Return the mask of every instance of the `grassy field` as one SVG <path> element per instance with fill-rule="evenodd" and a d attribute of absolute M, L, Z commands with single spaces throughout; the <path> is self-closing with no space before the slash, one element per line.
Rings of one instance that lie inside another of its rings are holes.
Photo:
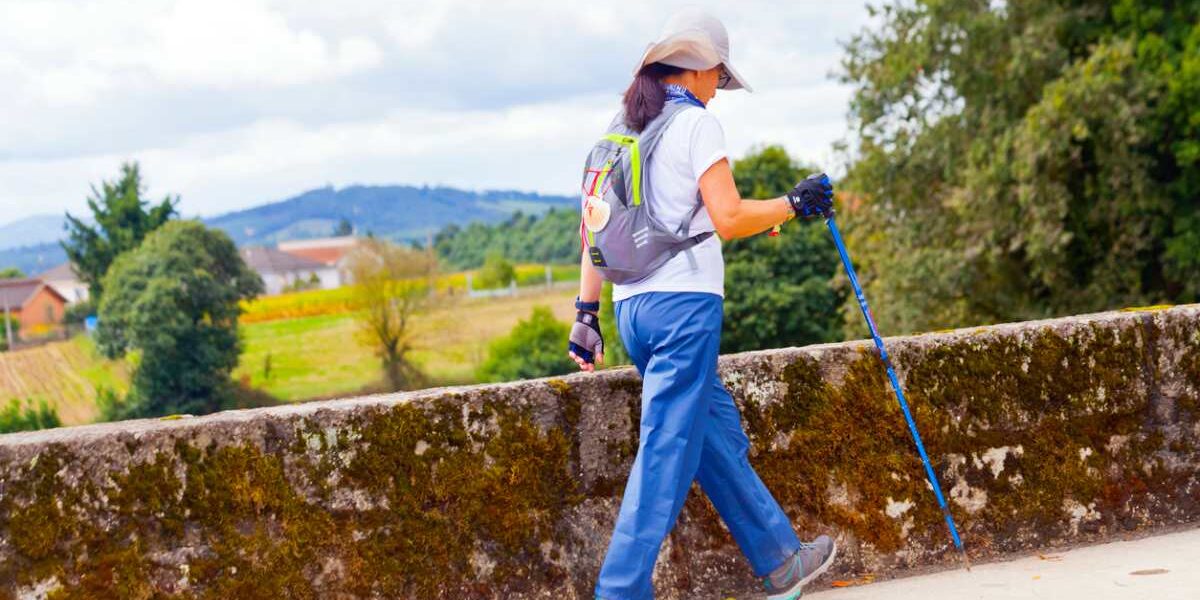
<path fill-rule="evenodd" d="M 129 371 L 124 361 L 109 361 L 100 356 L 91 340 L 83 335 L 68 341 L 56 342 L 28 349 L 0 354 L 0 401 L 7 401 L 11 398 L 44 398 L 56 408 L 64 424 L 71 425 L 87 423 L 94 420 L 98 412 L 95 402 L 97 386 L 104 386 L 124 394 L 128 385 Z"/>
<path fill-rule="evenodd" d="M 234 377 L 286 401 L 349 395 L 377 388 L 381 374 L 378 360 L 361 340 L 353 313 L 343 312 L 284 320 L 247 323 L 242 326 L 246 348 Z M 550 306 L 558 319 L 569 320 L 574 314 L 572 303 L 575 293 L 572 288 L 524 293 L 514 297 L 486 299 L 441 299 L 436 306 L 417 318 L 414 334 L 416 348 L 412 356 L 435 385 L 473 382 L 475 369 L 485 356 L 488 342 L 495 337 L 507 334 L 519 320 L 528 317 L 533 307 L 540 304 Z"/>
<path fill-rule="evenodd" d="M 242 320 L 244 349 L 233 377 L 286 401 L 346 396 L 380 389 L 381 368 L 370 347 L 363 344 L 346 289 L 315 292 L 304 292 L 261 299 L 252 314 L 267 318 Z M 513 297 L 470 299 L 461 294 L 439 298 L 434 306 L 416 318 L 413 359 L 430 378 L 429 385 L 471 383 L 492 339 L 507 334 L 520 319 L 527 318 L 535 305 L 549 305 L 557 318 L 568 322 L 574 315 L 572 303 L 576 290 L 572 287 L 550 289 L 530 287 Z M 109 361 L 100 356 L 89 338 L 81 336 L 71 340 L 8 353 L 0 353 L 0 402 L 13 398 L 44 398 L 55 407 L 65 425 L 92 422 L 97 417 L 96 390 L 100 385 L 125 393 L 129 384 L 129 369 L 124 361 Z"/>

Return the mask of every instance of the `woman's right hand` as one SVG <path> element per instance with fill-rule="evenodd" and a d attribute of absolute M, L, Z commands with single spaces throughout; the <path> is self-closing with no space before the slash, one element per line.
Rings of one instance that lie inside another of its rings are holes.
<path fill-rule="evenodd" d="M 797 216 L 808 218 L 823 216 L 827 218 L 832 215 L 833 193 L 833 186 L 828 176 L 824 173 L 811 175 L 796 185 L 787 195 L 788 201 Z"/>
<path fill-rule="evenodd" d="M 600 328 L 598 315 L 590 312 L 579 310 L 569 335 L 568 352 L 569 356 L 575 360 L 581 370 L 590 372 L 595 370 L 596 364 L 603 364 L 604 341 Z"/>

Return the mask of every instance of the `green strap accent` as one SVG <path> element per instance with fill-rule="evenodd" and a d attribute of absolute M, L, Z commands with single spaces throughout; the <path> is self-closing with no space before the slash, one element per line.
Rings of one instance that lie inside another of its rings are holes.
<path fill-rule="evenodd" d="M 641 194 L 641 171 L 640 148 L 636 137 L 617 134 L 607 134 L 604 139 L 621 145 L 630 147 L 631 156 L 632 180 L 632 189 L 633 205 L 640 205 L 642 199 Z"/>
<path fill-rule="evenodd" d="M 612 167 L 611 161 L 608 161 L 598 175 L 593 187 L 594 192 L 598 195 L 603 195 L 603 185 L 606 178 Z"/>

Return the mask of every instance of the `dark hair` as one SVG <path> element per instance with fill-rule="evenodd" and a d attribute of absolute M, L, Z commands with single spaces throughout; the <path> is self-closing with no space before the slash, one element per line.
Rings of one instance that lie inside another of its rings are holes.
<path fill-rule="evenodd" d="M 643 130 L 648 123 L 661 114 L 665 100 L 665 94 L 661 79 L 667 76 L 682 73 L 685 69 L 656 62 L 641 68 L 626 91 L 623 99 L 626 125 L 633 130 L 639 132 Z"/>

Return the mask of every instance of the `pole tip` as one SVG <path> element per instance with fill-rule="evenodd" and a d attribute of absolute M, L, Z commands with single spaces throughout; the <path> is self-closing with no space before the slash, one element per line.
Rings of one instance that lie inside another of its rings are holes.
<path fill-rule="evenodd" d="M 959 549 L 959 553 L 961 557 L 967 572 L 971 572 L 971 564 L 967 554 L 964 549 L 960 547 Z"/>

